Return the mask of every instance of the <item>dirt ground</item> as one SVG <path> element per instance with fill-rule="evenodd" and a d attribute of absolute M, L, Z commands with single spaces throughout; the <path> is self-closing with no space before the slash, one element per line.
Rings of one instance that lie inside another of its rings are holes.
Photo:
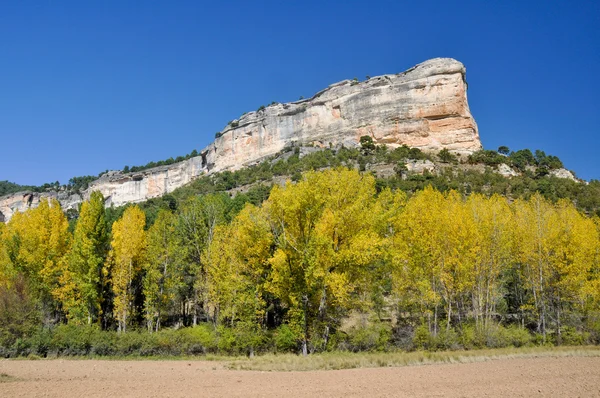
<path fill-rule="evenodd" d="M 0 361 L 0 375 L 5 374 L 0 380 L 0 397 L 105 397 L 109 396 L 128 397 L 173 397 L 194 396 L 263 397 L 267 396 L 370 397 L 535 397 L 542 396 L 565 397 L 600 397 L 600 357 L 569 357 L 565 358 L 505 359 L 476 363 L 428 365 L 424 366 L 300 372 L 274 372 L 236 371 L 224 369 L 218 362 L 196 361 L 122 361 L 72 360 Z"/>

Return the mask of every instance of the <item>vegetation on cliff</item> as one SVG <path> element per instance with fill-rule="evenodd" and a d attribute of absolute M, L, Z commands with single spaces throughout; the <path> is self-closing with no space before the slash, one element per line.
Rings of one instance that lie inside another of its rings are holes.
<path fill-rule="evenodd" d="M 4 356 L 35 354 L 167 354 L 289 352 L 437 349 L 518 346 L 536 344 L 600 344 L 600 222 L 597 216 L 579 211 L 570 199 L 550 198 L 529 186 L 511 200 L 494 192 L 499 189 L 517 190 L 518 184 L 499 188 L 494 173 L 479 173 L 481 184 L 467 171 L 453 186 L 448 181 L 449 175 L 408 177 L 401 167 L 390 179 L 378 180 L 372 174 L 344 167 L 382 157 L 406 159 L 408 149 L 365 148 L 357 150 L 315 152 L 300 159 L 296 153 L 285 159 L 200 180 L 169 197 L 148 204 L 117 209 L 102 209 L 102 195 L 96 194 L 84 204 L 72 230 L 57 201 L 15 215 L 7 225 L 0 224 L 0 346 Z M 217 191 L 258 182 L 277 173 L 294 175 L 306 169 L 334 166 L 324 171 L 307 171 L 284 186 L 260 186 L 233 198 Z"/>

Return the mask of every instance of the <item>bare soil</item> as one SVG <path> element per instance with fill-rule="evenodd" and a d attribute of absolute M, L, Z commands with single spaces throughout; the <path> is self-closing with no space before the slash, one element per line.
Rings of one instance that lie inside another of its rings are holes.
<path fill-rule="evenodd" d="M 447 364 L 391 368 L 370 368 L 343 370 L 295 372 L 267 372 L 226 370 L 220 362 L 198 361 L 113 361 L 91 360 L 36 360 L 0 360 L 0 374 L 6 375 L 0 382 L 0 397 L 105 397 L 109 396 L 128 397 L 173 397 L 194 396 L 263 397 L 267 396 L 370 397 L 547 397 L 600 397 L 600 357 L 546 357 L 523 359 L 503 359 L 477 363 Z"/>

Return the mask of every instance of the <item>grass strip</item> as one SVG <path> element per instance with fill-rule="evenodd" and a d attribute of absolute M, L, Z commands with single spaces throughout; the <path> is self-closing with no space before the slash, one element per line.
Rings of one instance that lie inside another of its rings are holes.
<path fill-rule="evenodd" d="M 300 371 L 333 370 L 360 368 L 414 366 L 444 363 L 468 363 L 502 359 L 521 358 L 556 357 L 600 357 L 600 346 L 588 346 L 562 347 L 535 347 L 486 349 L 467 351 L 445 351 L 431 352 L 427 351 L 407 352 L 364 353 L 337 352 L 314 354 L 306 357 L 290 354 L 270 354 L 249 358 L 245 358 L 227 361 L 223 364 L 227 369 L 238 370 L 277 371 Z"/>

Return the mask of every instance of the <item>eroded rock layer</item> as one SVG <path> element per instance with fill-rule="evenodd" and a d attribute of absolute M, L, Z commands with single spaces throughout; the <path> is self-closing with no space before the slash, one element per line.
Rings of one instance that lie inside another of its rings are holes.
<path fill-rule="evenodd" d="M 74 208 L 94 190 L 100 191 L 106 197 L 106 206 L 138 202 L 160 196 L 186 184 L 203 174 L 238 169 L 274 155 L 291 145 L 340 146 L 356 146 L 361 136 L 370 135 L 376 143 L 393 147 L 405 145 L 431 151 L 447 148 L 455 152 L 468 153 L 481 149 L 477 126 L 469 110 L 466 92 L 465 68 L 462 63 L 450 58 L 436 58 L 420 64 L 402 73 L 374 77 L 362 82 L 346 80 L 332 85 L 316 94 L 312 98 L 284 104 L 274 104 L 258 111 L 248 113 L 228 125 L 208 147 L 201 151 L 201 155 L 169 166 L 158 167 L 135 173 L 110 172 L 92 183 L 88 189 L 80 194 L 70 194 L 53 192 L 40 194 L 24 192 L 0 198 L 0 219 L 8 220 L 15 212 L 34 207 L 45 198 L 56 197 L 64 208 Z"/>
<path fill-rule="evenodd" d="M 469 109 L 466 92 L 465 67 L 455 59 L 437 58 L 418 65 L 401 74 L 377 76 L 361 82 L 347 80 L 332 85 L 311 98 L 291 103 L 270 105 L 263 110 L 246 114 L 226 127 L 219 137 L 203 151 L 208 169 L 213 170 L 234 169 L 281 151 L 284 147 L 293 143 L 312 143 L 322 146 L 343 144 L 349 146 L 356 145 L 361 136 L 370 134 L 377 143 L 384 143 L 391 147 L 406 145 L 426 150 L 437 150 L 445 148 L 459 152 L 472 152 L 481 148 L 477 127 Z"/>

